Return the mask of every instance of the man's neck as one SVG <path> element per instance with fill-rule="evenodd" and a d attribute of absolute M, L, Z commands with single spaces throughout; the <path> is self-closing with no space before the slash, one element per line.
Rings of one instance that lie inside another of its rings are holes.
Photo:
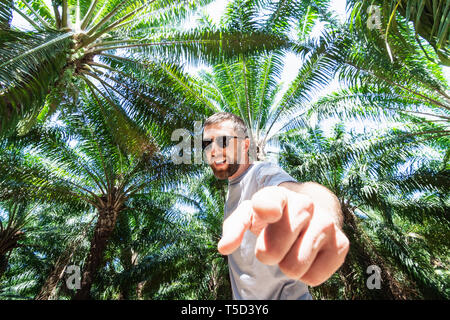
<path fill-rule="evenodd" d="M 235 179 L 239 177 L 244 173 L 245 173 L 248 168 L 251 164 L 250 163 L 241 164 L 239 168 L 232 176 L 228 177 L 228 181 L 231 182 Z"/>

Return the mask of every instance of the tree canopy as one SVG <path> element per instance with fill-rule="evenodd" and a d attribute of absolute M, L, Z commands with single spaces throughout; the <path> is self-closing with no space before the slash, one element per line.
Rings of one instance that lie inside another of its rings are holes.
<path fill-rule="evenodd" d="M 448 34 L 450 9 L 449 1 L 348 0 L 346 19 L 338 19 L 332 9 L 333 0 L 229 0 L 219 20 L 214 22 L 205 9 L 217 4 L 209 0 L 51 0 L 7 0 L 0 3 L 0 299 L 232 299 L 227 262 L 217 251 L 227 190 L 226 181 L 217 180 L 205 163 L 176 164 L 172 159 L 178 141 L 173 141 L 173 131 L 183 128 L 194 137 L 196 123 L 219 111 L 231 112 L 245 119 L 257 160 L 276 162 L 300 182 L 313 181 L 328 187 L 339 199 L 344 216 L 343 230 L 352 243 L 346 262 L 326 283 L 310 290 L 315 299 L 449 299 L 450 187 L 450 98 L 447 71 L 449 64 Z M 382 273 L 382 290 L 372 290 L 366 285 L 367 267 L 378 266 Z M 287 57 L 294 57 L 299 66 L 298 70 L 289 65 Z M 284 75 L 290 67 L 295 76 L 289 82 Z M 79 271 L 78 283 L 70 274 L 75 270 Z"/>

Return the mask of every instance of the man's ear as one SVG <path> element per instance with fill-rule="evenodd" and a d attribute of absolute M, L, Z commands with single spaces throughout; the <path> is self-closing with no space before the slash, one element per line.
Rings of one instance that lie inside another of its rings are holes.
<path fill-rule="evenodd" d="M 249 151 L 250 143 L 249 138 L 245 138 L 244 140 L 243 138 L 244 145 L 243 143 L 244 151 L 242 153 L 238 151 L 237 156 L 237 163 L 239 164 L 243 164 L 247 163 L 247 159 L 249 156 Z M 238 142 L 239 150 L 242 146 L 242 141 L 240 142 Z"/>
<path fill-rule="evenodd" d="M 244 143 L 245 152 L 244 153 L 248 158 L 250 161 L 250 140 L 247 136 L 247 138 L 245 138 Z"/>
<path fill-rule="evenodd" d="M 250 140 L 247 136 L 244 141 L 245 141 L 245 146 L 244 144 L 246 152 L 248 152 L 250 145 Z"/>

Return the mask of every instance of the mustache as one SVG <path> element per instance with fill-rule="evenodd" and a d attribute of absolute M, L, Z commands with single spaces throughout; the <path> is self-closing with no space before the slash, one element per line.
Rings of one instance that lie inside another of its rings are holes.
<path fill-rule="evenodd" d="M 212 165 L 210 166 L 213 171 L 214 175 L 219 179 L 223 180 L 226 179 L 236 173 L 240 166 L 240 164 L 228 164 L 228 166 L 223 170 L 218 170 Z"/>
<path fill-rule="evenodd" d="M 225 156 L 215 156 L 207 159 L 207 163 L 210 165 L 214 164 L 217 162 L 224 162 L 228 164 L 245 164 L 245 158 L 243 157 L 236 157 L 232 158 Z"/>

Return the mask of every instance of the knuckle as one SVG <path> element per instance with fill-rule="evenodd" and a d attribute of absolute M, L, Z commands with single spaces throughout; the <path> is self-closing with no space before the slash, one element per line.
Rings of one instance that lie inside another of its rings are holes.
<path fill-rule="evenodd" d="M 302 278 L 302 282 L 306 283 L 307 285 L 311 287 L 315 287 L 318 286 L 324 282 L 323 280 L 310 278 L 311 279 L 303 280 Z"/>
<path fill-rule="evenodd" d="M 314 207 L 314 203 L 311 197 L 307 196 L 306 197 L 305 202 L 305 206 L 306 208 L 310 208 L 311 210 L 311 212 Z"/>
<path fill-rule="evenodd" d="M 282 258 L 279 253 L 274 250 L 266 249 L 261 249 L 257 248 L 255 252 L 255 255 L 257 259 L 261 262 L 265 264 L 272 265 L 277 264 L 281 259 Z"/>
<path fill-rule="evenodd" d="M 283 211 L 285 205 L 285 201 L 282 195 L 269 191 L 265 190 L 270 187 L 263 188 L 265 193 L 261 193 L 263 189 L 259 191 L 252 196 L 251 203 L 251 207 L 254 213 L 260 218 L 267 222 L 274 222 L 278 220 L 282 217 Z"/>
<path fill-rule="evenodd" d="M 278 265 L 281 271 L 288 277 L 292 279 L 298 279 L 302 276 L 303 272 L 298 268 L 294 268 L 291 266 L 285 264 L 285 263 L 281 263 Z"/>
<path fill-rule="evenodd" d="M 289 219 L 298 223 L 302 223 L 311 220 L 313 217 L 313 205 L 310 201 L 308 197 L 298 194 L 296 194 L 294 198 L 291 195 L 287 206 Z"/>
<path fill-rule="evenodd" d="M 303 208 L 311 212 L 312 212 L 314 207 L 314 203 L 311 197 L 307 195 L 303 194 L 298 194 L 297 192 L 297 196 L 302 202 Z"/>
<path fill-rule="evenodd" d="M 263 188 L 262 188 L 256 192 L 255 192 L 251 198 L 252 201 L 264 201 L 266 200 L 268 195 L 272 195 L 277 193 L 278 190 L 276 186 L 268 186 Z"/>
<path fill-rule="evenodd" d="M 325 274 L 318 272 L 308 272 L 303 276 L 299 279 L 299 280 L 311 287 L 315 287 L 320 285 L 326 281 L 331 275 L 329 274 Z"/>
<path fill-rule="evenodd" d="M 313 215 L 312 211 L 308 210 L 309 209 L 304 209 L 297 213 L 297 215 L 300 219 L 301 218 L 310 220 L 313 216 Z"/>
<path fill-rule="evenodd" d="M 292 232 L 297 232 L 293 230 L 298 230 L 298 232 L 300 231 L 302 227 L 306 225 L 311 221 L 312 217 L 311 213 L 305 210 L 302 211 L 293 213 L 286 215 L 285 219 L 288 220 L 286 224 L 289 226 L 289 230 Z"/>
<path fill-rule="evenodd" d="M 265 264 L 272 265 L 276 264 L 282 260 L 283 256 L 281 245 L 283 244 L 278 241 L 274 241 L 273 233 L 272 236 L 266 227 L 258 237 L 255 248 L 255 255 L 257 259 L 261 262 Z"/>
<path fill-rule="evenodd" d="M 290 278 L 294 279 L 298 279 L 302 276 L 304 275 L 307 270 L 308 266 L 307 260 L 303 259 L 296 259 L 295 261 L 284 259 L 278 265 L 279 269 L 287 276 Z"/>
<path fill-rule="evenodd" d="M 319 231 L 323 233 L 328 233 L 334 231 L 335 227 L 335 226 L 334 222 L 330 219 L 322 219 L 320 222 Z"/>
<path fill-rule="evenodd" d="M 350 242 L 348 238 L 344 235 L 343 235 L 340 240 L 337 246 L 338 250 L 339 253 L 345 256 L 348 252 L 350 247 Z"/>

